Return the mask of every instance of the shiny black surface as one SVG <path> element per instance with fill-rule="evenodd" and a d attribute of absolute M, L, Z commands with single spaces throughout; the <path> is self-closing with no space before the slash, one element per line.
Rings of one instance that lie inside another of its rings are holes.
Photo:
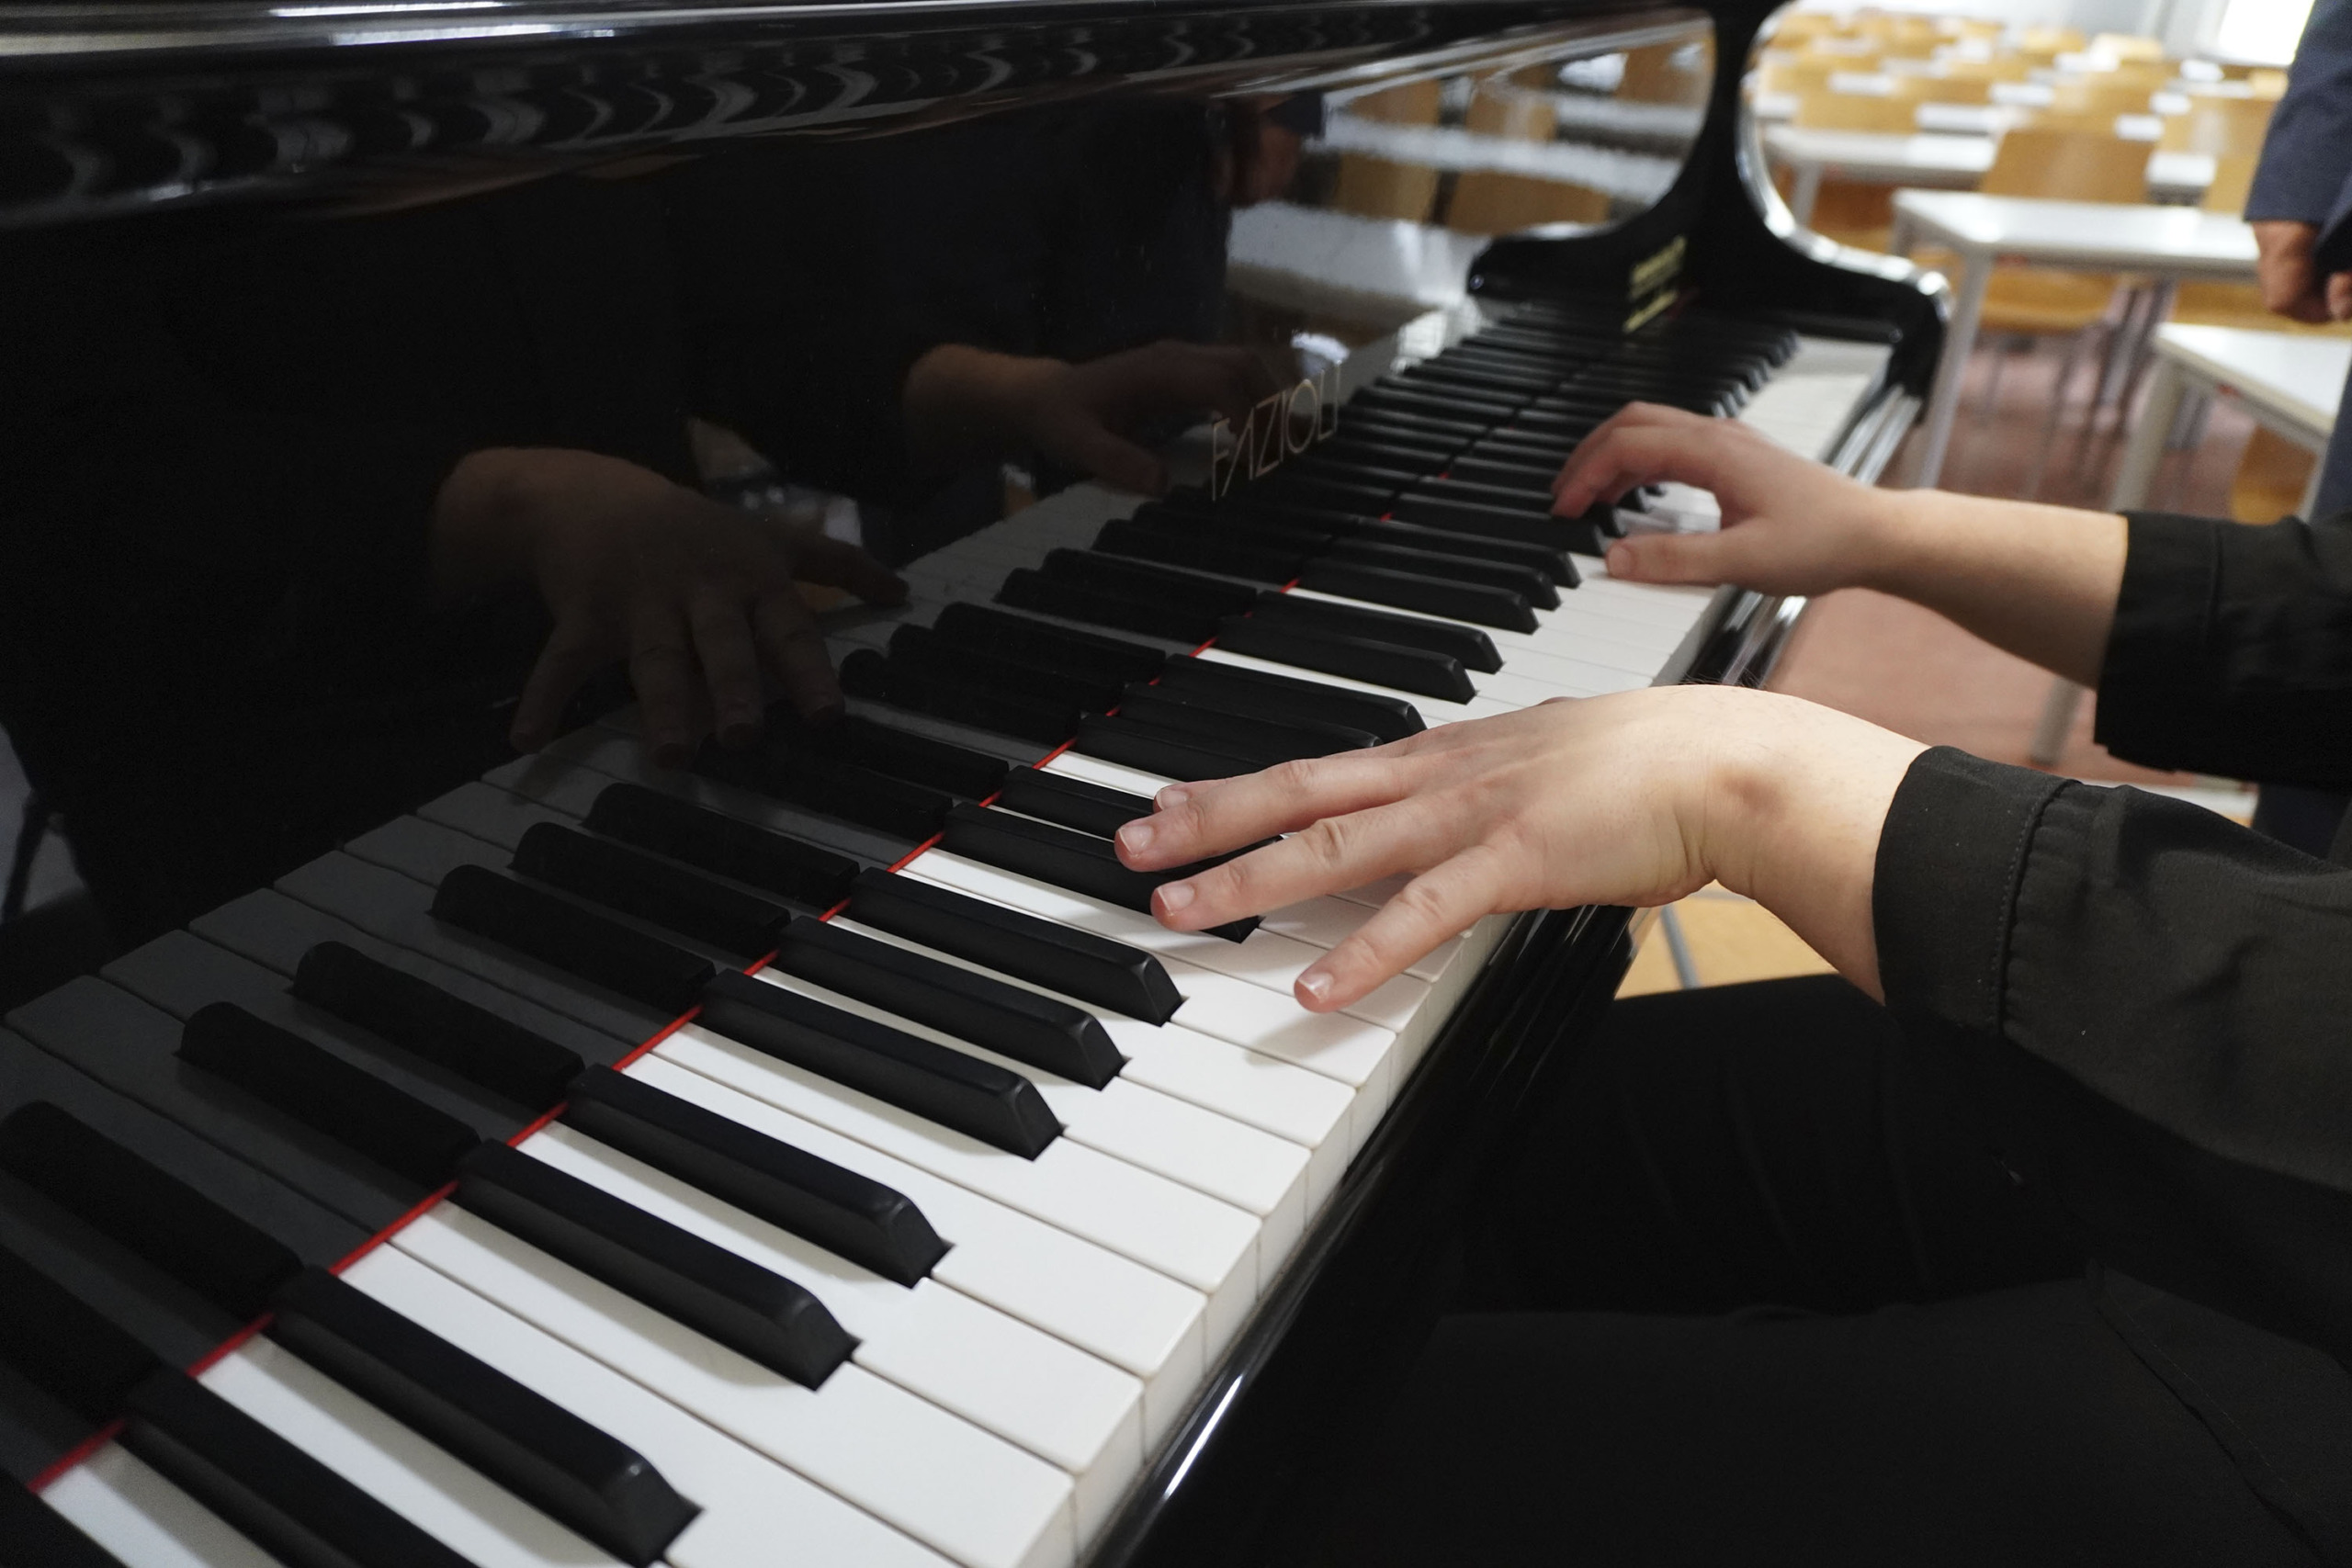
<path fill-rule="evenodd" d="M 1594 526 L 1547 518 L 1545 479 L 1587 428 L 1634 394 L 1730 408 L 1795 329 L 1894 344 L 1886 399 L 1924 386 L 1941 337 L 1936 299 L 1911 279 L 1839 265 L 1786 226 L 1752 177 L 1736 93 L 1764 0 L 1682 8 L 1539 0 L 1371 0 L 1341 5 L 886 0 L 853 5 L 636 5 L 483 0 L 260 6 L 0 6 L 0 722 L 26 776 L 0 837 L 20 850 L 0 919 L 0 999 L 17 1055 L 71 1065 L 199 1151 L 158 1154 L 193 1170 L 222 1150 L 317 1201 L 341 1238 L 300 1256 L 327 1265 L 437 1179 L 470 1129 L 496 1138 L 694 1005 L 769 1052 L 1032 1156 L 1059 1127 L 1027 1079 L 733 973 L 785 941 L 800 973 L 865 998 L 921 981 L 920 1020 L 958 1020 L 1011 1056 L 1091 1081 L 1118 1066 L 1075 1014 L 790 923 L 831 908 L 994 970 L 1163 1021 L 1175 990 L 1154 961 L 1102 936 L 1003 919 L 880 870 L 944 828 L 963 851 L 1135 909 L 1150 891 L 1101 840 L 1135 797 L 1044 784 L 1024 767 L 1057 744 L 1193 777 L 1412 734 L 1422 719 L 1404 702 L 1315 684 L 1313 671 L 1378 668 L 1391 686 L 1457 697 L 1508 659 L 1487 635 L 1572 602 Z M 1451 1239 L 1495 1149 L 1611 994 L 1628 953 L 1623 912 L 1584 909 L 1520 917 L 1088 1558 L 1097 1568 L 1295 1562 L 1317 1539 L 1347 1447 L 1441 1305 Z M 638 646 L 598 644 L 557 728 L 599 784 L 514 773 L 507 739 L 582 536 L 487 574 L 446 573 L 431 550 L 464 462 L 514 452 L 612 462 L 562 499 L 583 514 L 640 483 L 684 525 L 857 540 L 955 605 L 835 660 L 854 716 L 729 738 L 697 690 L 678 757 L 644 721 L 590 722 L 658 689 Z M 944 587 L 921 575 L 933 550 L 1132 457 L 1181 468 L 1189 425 L 1350 354 L 1354 386 L 1329 445 L 1214 500 L 1214 464 L 1130 519 Z M 816 1383 L 846 1347 L 785 1280 L 742 1278 L 662 1233 L 596 1242 L 602 1210 L 491 1152 L 466 1161 L 475 1202 Z M 1103 425 L 1131 454 L 981 426 L 984 413 L 1115 364 L 1132 371 Z M 1335 236 L 1375 231 L 1466 264 L 1471 304 L 1427 315 L 1428 276 L 1367 279 L 1330 261 Z M 356 1075 L 419 1097 L 421 1133 L 368 1155 L 318 1140 Z M 1756 679 L 1781 624 L 1778 604 L 1731 599 L 1689 679 Z M 1485 110 L 1557 99 L 1550 185 L 1498 175 Z M 189 1018 L 215 1068 L 305 1067 L 311 1094 L 224 1104 L 182 1076 Z M 982 350 L 1002 377 L 927 423 L 916 386 L 944 351 Z M 1288 655 L 1285 678 L 1180 657 L 1218 631 Z M 24 1481 L 67 1445 L 30 1443 L 0 1408 L 0 1463 Z M 1488 335 L 1450 357 L 1394 336 L 1477 317 Z M 1593 62 L 1661 71 L 1624 120 Z M 139 1430 L 158 1453 L 202 1423 L 158 1395 Z M 1319 610 L 1269 595 L 1302 580 L 1389 609 Z M 483 1059 L 452 1066 L 418 1032 L 452 1029 Z"/>

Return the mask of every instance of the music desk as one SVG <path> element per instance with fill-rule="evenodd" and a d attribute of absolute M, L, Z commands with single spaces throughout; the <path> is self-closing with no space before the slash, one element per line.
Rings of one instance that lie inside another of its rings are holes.
<path fill-rule="evenodd" d="M 1925 421 L 1926 430 L 1913 482 L 1924 488 L 1936 484 L 1948 446 L 1987 287 L 1996 262 L 2007 261 L 2067 270 L 2141 274 L 2157 280 L 2144 319 L 2152 324 L 2167 315 L 2176 284 L 2184 278 L 2248 281 L 2256 276 L 2256 248 L 2251 228 L 2234 216 L 2186 208 L 2067 201 L 1954 191 L 1907 189 L 1895 192 L 1893 252 L 1904 255 L 1924 243 L 1956 252 L 1962 265 L 1945 343 Z"/>
<path fill-rule="evenodd" d="M 2184 401 L 2192 395 L 2232 401 L 2277 435 L 2324 457 L 2352 366 L 2352 339 L 2176 323 L 2160 326 L 2154 337 L 2154 367 L 2147 399 L 2123 452 L 2109 505 L 2119 512 L 2146 505 L 2168 440 Z M 2084 689 L 2060 677 L 2054 681 L 2029 751 L 2032 761 L 2045 766 L 2054 763 L 2071 727 Z M 2320 479 L 2322 465 L 2315 465 L 2299 510 L 2308 517 Z"/>

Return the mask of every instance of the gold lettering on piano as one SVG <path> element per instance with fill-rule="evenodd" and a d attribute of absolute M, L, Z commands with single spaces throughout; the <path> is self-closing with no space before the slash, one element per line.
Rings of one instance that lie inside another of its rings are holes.
<path fill-rule="evenodd" d="M 1259 479 L 1278 467 L 1287 457 L 1296 455 L 1335 433 L 1339 425 L 1334 367 L 1261 400 L 1237 432 L 1227 418 L 1220 417 L 1211 424 L 1209 491 L 1213 499 L 1226 495 L 1238 479 Z"/>
<path fill-rule="evenodd" d="M 1622 329 L 1631 333 L 1668 308 L 1679 295 L 1675 286 L 1681 273 L 1687 249 L 1686 237 L 1678 235 L 1651 255 L 1634 264 L 1628 274 L 1628 299 L 1633 308 Z"/>

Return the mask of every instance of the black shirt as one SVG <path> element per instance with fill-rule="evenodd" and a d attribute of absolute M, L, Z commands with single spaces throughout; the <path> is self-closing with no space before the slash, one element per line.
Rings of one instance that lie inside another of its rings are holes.
<path fill-rule="evenodd" d="M 2278 845 L 2200 807 L 2126 787 L 2099 788 L 1937 748 L 1917 761 L 1894 800 L 1878 850 L 1873 915 L 1887 1005 L 1921 1048 L 1955 1051 L 1970 1067 L 1990 1145 L 2017 1177 L 2059 1203 L 2100 1266 L 2092 1280 L 2107 1318 L 2230 1449 L 2258 1492 L 2298 1523 L 2329 1561 L 2352 1555 L 2352 870 Z M 2132 516 L 2126 574 L 2102 672 L 2098 736 L 2120 755 L 2153 765 L 2317 783 L 2352 782 L 2352 529 L 2290 521 L 2262 528 L 2154 514 Z"/>

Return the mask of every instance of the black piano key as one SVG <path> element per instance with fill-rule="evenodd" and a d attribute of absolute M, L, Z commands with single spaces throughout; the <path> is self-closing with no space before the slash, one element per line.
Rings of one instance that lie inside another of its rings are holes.
<path fill-rule="evenodd" d="M 653 1308 L 808 1388 L 820 1387 L 854 1349 L 855 1342 L 806 1288 L 506 1145 L 484 1143 L 463 1161 L 454 1200 L 459 1205 Z"/>
<path fill-rule="evenodd" d="M 393 1047 L 374 1035 L 290 997 L 280 976 L 184 931 L 169 932 L 107 964 L 103 976 L 184 1020 L 214 1002 L 232 1002 L 268 1024 L 308 1042 L 360 1070 L 471 1125 L 480 1136 L 511 1136 L 529 1115 L 503 1097 L 488 1093 L 465 1077 Z"/>
<path fill-rule="evenodd" d="M 84 978 L 19 1010 L 12 1020 L 27 1037 L 94 1079 L 240 1158 L 358 1228 L 361 1237 L 380 1230 L 414 1207 L 417 1186 L 222 1079 L 188 1066 L 177 1057 L 183 1022 L 103 982 Z"/>
<path fill-rule="evenodd" d="M 1147 599 L 1101 591 L 1073 582 L 1051 579 L 1033 569 L 1018 569 L 1009 575 L 996 595 L 997 603 L 1099 626 L 1162 637 L 1174 642 L 1196 644 L 1207 639 L 1216 630 L 1216 618 L 1191 608 L 1163 604 Z"/>
<path fill-rule="evenodd" d="M 583 822 L 590 830 L 758 888 L 804 907 L 822 911 L 840 901 L 859 869 L 857 861 L 695 805 L 684 798 L 632 784 L 616 783 L 602 789 Z"/>
<path fill-rule="evenodd" d="M 1024 769 L 1010 775 L 997 804 L 1012 810 L 1108 840 L 1125 822 L 1151 814 L 1155 807 L 1150 798 L 1038 769 Z M 1137 684 L 1129 688 L 1124 700 L 1131 700 L 1136 692 L 1156 689 Z"/>
<path fill-rule="evenodd" d="M 1549 543 L 1556 541 L 1558 523 L 1545 513 L 1521 507 L 1499 507 L 1484 502 L 1451 500 L 1415 490 L 1396 496 L 1387 510 L 1394 519 L 1440 527 L 1450 527 L 1528 542 Z"/>
<path fill-rule="evenodd" d="M 1342 604 L 1306 595 L 1270 595 L 1257 607 L 1256 615 L 1275 624 L 1301 626 L 1333 635 L 1355 637 L 1402 648 L 1419 649 L 1453 657 L 1467 670 L 1492 673 L 1501 668 L 1500 654 L 1486 633 L 1470 625 L 1420 615 L 1401 615 L 1361 603 Z"/>
<path fill-rule="evenodd" d="M 1117 1077 L 1125 1061 L 1094 1015 L 1069 1004 L 924 954 L 810 919 L 795 922 L 774 959 L 775 967 L 836 992 L 1092 1089 L 1101 1089 Z"/>
<path fill-rule="evenodd" d="M 1159 686 L 1136 685 L 1129 687 L 1120 705 L 1119 716 L 1194 735 L 1215 746 L 1225 740 L 1256 754 L 1283 760 L 1325 756 L 1382 744 L 1378 737 L 1361 729 L 1320 721 L 1267 717 L 1237 712 L 1193 694 L 1184 694 Z"/>
<path fill-rule="evenodd" d="M 17 1481 L 0 1476 L 0 1568 L 123 1568 L 119 1560 L 66 1520 Z"/>
<path fill-rule="evenodd" d="M 910 665 L 870 649 L 858 649 L 842 660 L 839 674 L 845 693 L 995 733 L 1051 746 L 1065 739 L 1077 721 L 1078 708 L 1029 699 L 1018 690 L 1009 692 L 982 679 L 964 679 L 938 669 Z"/>
<path fill-rule="evenodd" d="M 1062 712 L 1097 711 L 1115 701 L 1120 683 L 1099 673 L 1081 675 L 947 639 L 930 627 L 904 625 L 893 631 L 888 652 L 891 665 L 986 685 Z M 985 798 L 1001 787 L 1010 766 L 997 759 L 986 790 L 956 792 L 974 799 Z"/>
<path fill-rule="evenodd" d="M 1394 547 L 1407 550 L 1432 552 L 1455 558 L 1511 564 L 1540 574 L 1557 587 L 1576 588 L 1581 580 L 1565 541 L 1548 545 L 1532 544 L 1470 533 L 1385 520 L 1367 520 L 1346 543 Z"/>
<path fill-rule="evenodd" d="M 857 764 L 771 743 L 754 751 L 736 751 L 709 743 L 698 750 L 692 767 L 706 778 L 843 819 L 910 842 L 920 842 L 936 831 L 936 822 L 955 797 L 942 791 L 910 783 Z"/>
<path fill-rule="evenodd" d="M 1248 585 L 1163 565 L 1091 551 L 1062 547 L 1049 552 L 1041 570 L 1048 579 L 1188 610 L 1205 616 L 1237 613 L 1253 599 L 1258 591 Z"/>
<path fill-rule="evenodd" d="M 189 1065 L 212 1073 L 336 1142 L 428 1190 L 447 1182 L 461 1156 L 481 1140 L 475 1129 L 236 1005 L 225 1002 L 209 1005 L 187 1019 L 178 1055 Z"/>
<path fill-rule="evenodd" d="M 106 1236 L 243 1322 L 266 1310 L 271 1293 L 302 1266 L 296 1254 L 280 1240 L 54 1103 L 40 1101 L 20 1105 L 0 1121 L 0 1168 Z"/>
<path fill-rule="evenodd" d="M 1220 742 L 1189 732 L 1122 716 L 1091 716 L 1083 721 L 1070 750 L 1079 753 L 1190 783 L 1241 776 L 1260 772 L 1291 759 L 1279 752 L 1255 750 L 1234 742 Z"/>
<path fill-rule="evenodd" d="M 1270 717 L 1339 724 L 1369 732 L 1385 742 L 1420 733 L 1425 726 L 1417 709 L 1403 699 L 1355 691 L 1268 671 L 1242 668 L 1208 660 L 1188 658 L 1170 660 L 1159 684 L 1172 691 L 1197 693 L 1236 711 Z"/>
<path fill-rule="evenodd" d="M 149 1348 L 15 1252 L 0 1247 L 0 1360 L 73 1413 L 93 1432 L 121 1414 L 131 1390 L 154 1371 L 159 1363 Z"/>
<path fill-rule="evenodd" d="M 1122 681 L 1151 678 L 1167 660 L 1168 655 L 1148 646 L 1042 622 L 989 606 L 967 602 L 948 604 L 936 618 L 933 629 L 940 637 L 956 644 L 990 649 L 1011 657 L 1069 673 L 1113 676 Z"/>
<path fill-rule="evenodd" d="M 863 716 L 850 715 L 822 726 L 812 726 L 786 717 L 774 721 L 785 729 L 771 745 L 786 749 L 812 750 L 922 787 L 978 800 L 994 793 L 1010 765 L 1005 760 L 929 736 L 917 734 Z"/>
<path fill-rule="evenodd" d="M 1009 1152 L 1033 1160 L 1060 1134 L 1060 1125 L 1031 1081 L 1000 1066 L 752 976 L 723 974 L 711 982 L 698 1023 L 715 1032 Z"/>
<path fill-rule="evenodd" d="M 1364 565 L 1405 575 L 1421 574 L 1433 579 L 1461 581 L 1502 590 L 1534 608 L 1556 609 L 1560 602 L 1556 590 L 1547 574 L 1526 566 L 1370 540 L 1346 540 L 1335 546 L 1324 560 Z"/>
<path fill-rule="evenodd" d="M 638 851 L 551 823 L 539 823 L 526 830 L 511 861 L 514 872 L 749 962 L 769 952 L 794 912 L 781 904 L 719 884 Z"/>
<path fill-rule="evenodd" d="M 1223 622 L 1216 637 L 1218 648 L 1303 669 L 1322 671 L 1374 684 L 1459 703 L 1468 703 L 1477 694 L 1461 662 L 1452 656 L 1351 637 L 1332 635 L 1295 623 L 1279 623 L 1261 617 L 1236 616 Z"/>
<path fill-rule="evenodd" d="M 1427 616 L 1444 616 L 1474 626 L 1497 626 L 1511 632 L 1536 631 L 1536 607 L 1513 590 L 1446 579 L 1328 558 L 1309 566 L 1298 578 L 1299 586 L 1374 604 L 1394 604 L 1399 609 L 1417 609 Z"/>
<path fill-rule="evenodd" d="M 1448 471 L 1476 481 L 1530 491 L 1549 495 L 1551 483 L 1558 470 L 1558 465 L 1515 462 L 1498 457 L 1483 458 L 1466 454 L 1449 459 Z"/>
<path fill-rule="evenodd" d="M 1195 874 L 1204 866 L 1197 864 L 1148 873 L 1132 871 L 1119 862 L 1109 841 L 1006 813 L 961 807 L 951 818 L 942 844 L 947 851 L 1137 912 L 1149 913 L 1151 892 L 1162 883 Z M 1257 916 L 1211 928 L 1205 933 L 1236 942 L 1243 941 L 1260 923 Z"/>
<path fill-rule="evenodd" d="M 502 1016 L 341 942 L 324 942 L 304 953 L 288 989 L 295 998 L 368 1031 L 533 1111 L 552 1107 L 585 1065 L 581 1055 Z"/>
<path fill-rule="evenodd" d="M 199 917 L 192 928 L 218 944 L 290 977 L 312 945 L 335 941 L 449 992 L 594 1062 L 613 1060 L 667 1021 L 657 1010 L 577 987 L 560 972 L 436 925 L 427 914 L 432 888 L 340 855 L 326 857 L 293 877 L 320 889 L 349 880 L 347 903 L 365 909 L 373 923 L 367 930 L 272 888 L 259 890 Z M 388 890 L 393 896 L 379 905 L 374 896 Z"/>
<path fill-rule="evenodd" d="M 560 1119 L 594 1137 L 900 1285 L 911 1286 L 928 1274 L 948 1248 L 913 1201 L 887 1186 L 609 1068 L 602 1066 L 582 1077 Z"/>
<path fill-rule="evenodd" d="M 1184 1000 L 1158 958 L 1143 950 L 905 877 L 870 870 L 859 876 L 847 913 L 857 921 L 1090 1003 L 1156 1024 L 1166 1023 Z M 1015 780 L 1056 776 L 1018 772 L 1008 784 L 1007 803 L 1013 799 Z"/>
<path fill-rule="evenodd" d="M 708 960 L 482 867 L 464 864 L 444 875 L 430 908 L 435 919 L 502 944 L 605 988 L 673 1015 L 690 1008 L 714 966 Z"/>
<path fill-rule="evenodd" d="M 1277 520 L 1246 507 L 1248 491 L 1218 501 L 1196 491 L 1178 493 L 1141 508 L 1130 517 L 1105 525 L 1102 537 L 1117 530 L 1142 529 L 1179 537 L 1211 538 L 1241 547 L 1302 558 L 1325 547 L 1351 525 L 1348 520 L 1305 517 Z"/>
<path fill-rule="evenodd" d="M 130 1450 L 275 1557 L 301 1568 L 471 1568 L 466 1559 L 295 1445 L 176 1370 L 155 1371 L 131 1393 L 124 1444 Z"/>
<path fill-rule="evenodd" d="M 651 1563 L 698 1513 L 644 1457 L 595 1427 L 324 1270 L 311 1269 L 279 1292 L 269 1336 L 395 1418 L 582 1536 L 639 1568 Z"/>
<path fill-rule="evenodd" d="M 1187 537 L 1176 531 L 1138 525 L 1131 519 L 1108 524 L 1095 541 L 1094 549 L 1104 553 L 1210 571 L 1266 584 L 1284 584 L 1295 578 L 1306 560 L 1305 555 L 1252 547 L 1216 536 Z"/>

